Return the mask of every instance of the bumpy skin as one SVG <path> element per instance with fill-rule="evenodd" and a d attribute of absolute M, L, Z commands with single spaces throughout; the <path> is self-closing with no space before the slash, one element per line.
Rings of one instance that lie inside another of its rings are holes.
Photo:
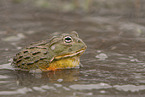
<path fill-rule="evenodd" d="M 16 68 L 18 68 L 22 70 L 30 70 L 35 69 L 48 70 L 52 70 L 62 68 L 72 67 L 71 68 L 75 67 L 79 65 L 79 56 L 85 51 L 86 47 L 85 43 L 79 38 L 78 34 L 74 31 L 73 30 L 70 34 L 66 34 L 66 33 L 56 36 L 55 36 L 50 39 L 41 41 L 41 42 L 36 43 L 32 44 L 24 49 L 18 53 L 16 55 L 13 59 L 12 65 Z M 73 66 L 69 66 L 70 63 Z M 60 65 L 62 66 L 59 66 Z"/>

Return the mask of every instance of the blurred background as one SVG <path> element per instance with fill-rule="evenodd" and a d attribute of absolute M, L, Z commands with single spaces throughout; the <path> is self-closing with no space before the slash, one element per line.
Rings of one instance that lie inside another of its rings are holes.
<path fill-rule="evenodd" d="M 123 28 L 126 24 L 126 29 L 125 28 L 122 30 L 132 29 L 130 26 L 135 26 L 133 25 L 142 26 L 144 23 L 144 14 L 145 10 L 144 5 L 143 7 L 145 1 L 143 0 L 112 0 L 106 1 L 108 0 L 1 0 L 0 3 L 0 15 L 1 29 L 2 31 L 7 30 L 5 31 L 12 30 L 11 33 L 15 31 L 16 32 L 26 32 L 27 30 L 28 34 L 30 30 L 37 30 L 34 32 L 38 32 L 49 31 L 47 32 L 70 30 L 84 30 L 90 32 L 104 32 L 105 30 L 113 32 L 120 33 L 121 32 L 117 31 L 119 28 Z M 125 22 L 125 24 L 121 23 Z"/>
<path fill-rule="evenodd" d="M 54 97 L 113 97 L 144 97 L 145 95 L 145 36 L 145 0 L 0 0 L 0 86 L 0 96 L 5 97 L 11 96 L 16 97 L 47 97 L 45 96 Z M 85 53 L 81 58 L 81 63 L 85 66 L 79 70 L 74 70 L 58 71 L 55 73 L 50 72 L 41 74 L 30 74 L 27 72 L 18 72 L 14 71 L 10 66 L 13 56 L 24 47 L 28 45 L 32 42 L 36 42 L 40 40 L 44 40 L 49 38 L 59 33 L 67 33 L 73 30 L 77 31 L 81 39 L 86 43 L 88 47 Z"/>

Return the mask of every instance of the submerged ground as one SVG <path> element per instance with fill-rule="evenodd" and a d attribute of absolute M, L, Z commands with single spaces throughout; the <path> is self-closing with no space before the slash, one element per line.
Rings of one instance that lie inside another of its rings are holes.
<path fill-rule="evenodd" d="M 1 0 L 0 3 L 0 96 L 5 97 L 48 97 L 117 97 L 145 97 L 145 22 L 144 18 L 145 10 L 144 6 L 145 2 L 142 0 L 127 0 L 129 1 L 123 0 L 121 1 L 111 0 L 108 3 L 107 0 L 97 0 L 91 4 L 86 7 L 82 5 L 77 5 L 75 1 L 72 5 L 77 7 L 66 6 L 72 3 L 56 2 L 58 3 L 57 7 L 54 8 L 55 2 L 51 2 L 47 4 L 46 1 L 40 4 L 40 0 L 26 2 L 18 0 Z M 15 54 L 24 47 L 32 42 L 36 42 L 40 40 L 46 39 L 60 32 L 67 32 L 75 30 L 79 33 L 79 35 L 87 45 L 88 47 L 85 53 L 81 58 L 81 62 L 84 67 L 78 70 L 67 70 L 52 72 L 48 72 L 40 74 L 31 74 L 27 72 L 15 71 L 10 67 L 10 62 Z M 63 8 L 60 6 L 64 4 Z"/>

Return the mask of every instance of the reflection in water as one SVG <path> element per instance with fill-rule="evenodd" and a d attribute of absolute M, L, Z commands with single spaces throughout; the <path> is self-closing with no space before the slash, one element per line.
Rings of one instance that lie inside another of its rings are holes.
<path fill-rule="evenodd" d="M 70 91 L 70 89 L 64 86 L 63 87 L 63 83 L 67 83 L 68 82 L 72 83 L 77 81 L 79 77 L 78 78 L 79 72 L 79 70 L 77 69 L 72 69 L 68 70 L 62 70 L 52 71 L 40 73 L 30 73 L 26 71 L 14 71 L 10 70 L 6 72 L 6 70 L 3 70 L 5 73 L 6 74 L 0 75 L 0 85 L 3 86 L 7 85 L 7 87 L 2 89 L 0 89 L 0 95 L 14 95 L 32 93 L 36 91 L 39 92 L 48 92 L 48 90 L 51 91 L 58 92 L 58 90 L 56 89 L 62 88 L 67 91 Z M 11 76 L 7 76 L 10 74 L 11 74 Z M 61 90 L 59 92 L 63 90 L 61 89 Z"/>
<path fill-rule="evenodd" d="M 36 85 L 41 84 L 39 85 L 43 84 L 46 84 L 52 82 L 59 82 L 57 83 L 62 82 L 70 82 L 77 81 L 78 79 L 79 70 L 75 69 L 76 70 L 72 69 L 74 70 L 60 70 L 47 72 L 39 73 L 31 73 L 23 71 L 16 71 L 17 73 L 17 79 L 18 85 L 23 86 L 27 86 Z"/>

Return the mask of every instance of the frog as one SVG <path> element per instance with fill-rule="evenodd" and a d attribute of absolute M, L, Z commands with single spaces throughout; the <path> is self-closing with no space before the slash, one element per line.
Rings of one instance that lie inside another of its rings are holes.
<path fill-rule="evenodd" d="M 27 46 L 17 53 L 13 58 L 12 64 L 11 65 L 15 68 L 19 70 L 26 71 L 34 70 L 49 71 L 54 71 L 60 69 L 64 69 L 77 68 L 81 67 L 80 62 L 80 57 L 85 51 L 87 47 L 76 31 L 72 31 L 68 33 L 64 33 L 56 35 L 49 39 L 48 39 L 33 43 L 28 46 Z"/>

